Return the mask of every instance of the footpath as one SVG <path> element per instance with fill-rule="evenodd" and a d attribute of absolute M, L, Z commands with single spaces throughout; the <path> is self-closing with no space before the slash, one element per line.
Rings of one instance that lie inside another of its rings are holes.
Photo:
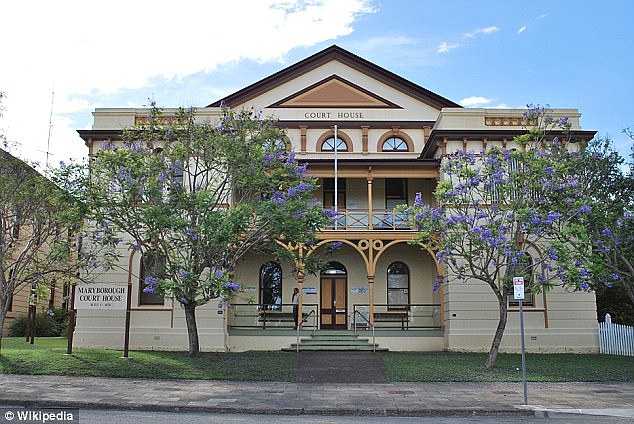
<path fill-rule="evenodd" d="M 339 358 L 332 354 L 301 352 L 293 382 L 250 382 L 134 379 L 16 375 L 0 374 L 0 406 L 53 407 L 107 409 L 131 409 L 155 411 L 183 411 L 298 415 L 305 414 L 328 415 L 440 416 L 533 416 L 553 418 L 580 415 L 610 416 L 634 419 L 634 383 L 528 383 L 528 405 L 523 405 L 522 383 L 387 383 L 382 365 L 370 352 L 348 352 L 336 354 L 346 356 L 346 368 L 336 367 Z M 352 367 L 350 363 L 357 363 L 360 367 Z M 366 365 L 374 360 L 373 366 Z"/>

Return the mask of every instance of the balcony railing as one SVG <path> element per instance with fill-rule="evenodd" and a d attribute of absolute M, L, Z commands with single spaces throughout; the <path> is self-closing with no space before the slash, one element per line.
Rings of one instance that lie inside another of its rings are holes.
<path fill-rule="evenodd" d="M 333 224 L 325 228 L 329 230 L 335 229 L 340 230 L 411 230 L 408 220 L 407 214 L 399 213 L 392 209 L 372 209 L 372 212 L 368 209 L 340 209 L 338 217 L 336 219 L 336 226 Z"/>

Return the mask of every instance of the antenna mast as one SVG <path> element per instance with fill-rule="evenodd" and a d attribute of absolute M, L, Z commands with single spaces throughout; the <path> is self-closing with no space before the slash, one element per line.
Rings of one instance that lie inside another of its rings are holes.
<path fill-rule="evenodd" d="M 49 165 L 50 147 L 50 143 L 53 124 L 52 121 L 53 110 L 54 98 L 54 91 L 52 91 L 51 105 L 49 121 L 48 137 L 47 141 L 46 160 L 46 167 L 47 169 Z"/>

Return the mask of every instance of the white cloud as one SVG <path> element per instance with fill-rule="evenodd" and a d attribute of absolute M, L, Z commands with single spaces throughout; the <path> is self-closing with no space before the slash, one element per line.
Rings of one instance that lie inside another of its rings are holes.
<path fill-rule="evenodd" d="M 467 37 L 472 38 L 480 34 L 483 34 L 488 35 L 496 32 L 500 30 L 501 29 L 496 26 L 488 26 L 490 27 L 483 28 L 479 28 L 473 31 L 463 34 Z"/>
<path fill-rule="evenodd" d="M 420 42 L 417 39 L 400 35 L 387 35 L 383 36 L 378 36 L 362 40 L 361 42 L 357 43 L 359 50 L 371 51 L 379 48 L 382 49 L 389 49 L 397 47 L 417 45 L 416 44 Z"/>
<path fill-rule="evenodd" d="M 188 76 L 197 72 L 211 70 L 240 59 L 249 59 L 259 62 L 280 61 L 289 50 L 301 46 L 309 46 L 349 34 L 353 30 L 352 25 L 360 14 L 375 12 L 368 0 L 234 0 L 226 2 L 201 2 L 193 0 L 168 1 L 164 0 L 112 0 L 87 4 L 84 0 L 66 0 L 62 2 L 36 0 L 28 2 L 3 2 L 0 39 L 4 40 L 2 59 L 7 66 L 0 66 L 0 90 L 7 91 L 6 110 L 0 126 L 7 128 L 7 137 L 22 143 L 26 152 L 46 150 L 51 100 L 51 90 L 55 92 L 52 145 L 59 159 L 85 151 L 73 128 L 67 114 L 81 112 L 90 118 L 90 110 L 96 106 L 70 100 L 74 95 L 90 93 L 103 94 L 144 87 L 150 79 L 159 76 L 167 78 Z M 36 159 L 43 161 L 44 155 L 38 152 Z"/>
<path fill-rule="evenodd" d="M 528 26 L 524 25 L 522 26 L 518 29 L 517 34 L 521 34 L 528 28 L 526 27 Z"/>
<path fill-rule="evenodd" d="M 459 104 L 466 107 L 482 106 L 487 105 L 492 102 L 493 99 L 488 98 L 480 96 L 472 96 L 459 100 Z"/>
<path fill-rule="evenodd" d="M 437 53 L 446 53 L 453 49 L 454 49 L 461 46 L 461 44 L 457 43 L 452 43 L 442 42 L 437 48 Z"/>

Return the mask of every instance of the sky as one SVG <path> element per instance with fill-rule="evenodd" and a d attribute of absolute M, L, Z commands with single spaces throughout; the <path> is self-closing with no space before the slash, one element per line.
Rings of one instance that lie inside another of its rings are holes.
<path fill-rule="evenodd" d="M 583 129 L 598 131 L 599 137 L 610 137 L 623 157 L 630 155 L 632 142 L 621 130 L 634 125 L 631 101 L 634 97 L 634 0 L 523 0 L 233 0 L 229 1 L 99 0 L 24 0 L 0 2 L 0 91 L 4 92 L 0 130 L 14 146 L 11 152 L 30 161 L 53 166 L 70 158 L 84 158 L 88 152 L 76 130 L 91 128 L 93 109 L 108 107 L 144 107 L 151 98 L 161 107 L 202 107 L 335 44 L 406 79 L 466 107 L 494 107 L 525 108 L 528 103 L 579 109 Z"/>

